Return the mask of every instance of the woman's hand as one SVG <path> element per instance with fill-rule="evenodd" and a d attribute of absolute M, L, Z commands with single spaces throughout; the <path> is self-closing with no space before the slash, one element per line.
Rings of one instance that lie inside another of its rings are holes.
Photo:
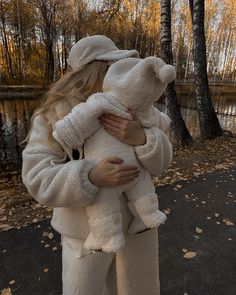
<path fill-rule="evenodd" d="M 114 136 L 120 141 L 129 145 L 133 145 L 136 146 L 145 144 L 146 140 L 146 136 L 144 131 L 141 125 L 141 123 L 137 116 L 135 112 L 129 109 L 128 108 L 128 112 L 132 115 L 133 120 L 129 120 L 109 113 L 105 113 L 98 118 L 100 123 L 104 128 L 105 130 Z"/>
<path fill-rule="evenodd" d="M 139 175 L 140 171 L 139 171 L 137 166 L 131 165 L 122 165 L 123 161 L 123 160 L 117 157 L 113 156 L 114 157 L 109 157 L 104 159 L 98 163 L 95 167 L 91 169 L 88 175 L 90 181 L 95 185 L 99 187 L 113 187 L 131 182 L 132 181 Z"/>

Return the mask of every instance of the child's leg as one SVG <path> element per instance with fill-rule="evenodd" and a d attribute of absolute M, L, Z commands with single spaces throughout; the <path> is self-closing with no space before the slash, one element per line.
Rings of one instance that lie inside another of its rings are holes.
<path fill-rule="evenodd" d="M 111 253 L 98 252 L 94 253 L 83 253 L 84 251 L 82 249 L 84 241 L 77 239 L 72 239 L 65 236 L 61 236 L 62 252 L 62 273 L 63 295 L 101 295 L 105 284 L 108 271 L 115 254 Z"/>
<path fill-rule="evenodd" d="M 125 192 L 127 197 L 129 201 L 128 206 L 131 212 L 135 217 L 132 222 L 129 229 L 129 234 L 141 232 L 147 228 L 152 228 L 157 226 L 165 222 L 166 218 L 165 214 L 159 210 L 158 198 L 155 192 L 155 187 L 153 183 L 152 179 L 149 173 L 145 169 L 141 169 L 140 178 L 138 182 L 130 189 Z"/>
<path fill-rule="evenodd" d="M 122 229 L 122 218 L 120 210 L 120 201 L 119 199 L 121 194 L 119 189 L 113 188 L 101 188 L 97 194 L 95 200 L 91 204 L 86 207 L 86 212 L 88 216 L 88 220 L 90 232 L 86 240 L 84 245 L 86 249 L 91 250 L 101 250 L 107 252 L 115 252 L 125 245 L 125 240 L 124 235 Z"/>

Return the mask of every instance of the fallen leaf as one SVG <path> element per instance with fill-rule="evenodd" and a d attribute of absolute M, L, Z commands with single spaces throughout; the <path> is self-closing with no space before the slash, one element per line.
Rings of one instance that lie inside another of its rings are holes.
<path fill-rule="evenodd" d="M 169 208 L 168 208 L 164 210 L 164 213 L 168 215 L 169 214 L 171 213 L 171 209 Z"/>
<path fill-rule="evenodd" d="M 226 219 L 223 219 L 223 222 L 227 225 L 234 225 L 234 223 L 228 219 L 224 218 Z"/>
<path fill-rule="evenodd" d="M 1 291 L 0 295 L 12 295 L 11 289 L 9 288 L 5 289 L 1 290 Z"/>
<path fill-rule="evenodd" d="M 196 256 L 197 253 L 195 252 L 186 252 L 184 256 L 182 257 L 190 259 Z"/>
<path fill-rule="evenodd" d="M 0 224 L 0 229 L 1 229 L 5 228 L 9 226 L 9 224 Z"/>
<path fill-rule="evenodd" d="M 203 231 L 201 228 L 197 227 L 196 228 L 196 232 L 198 233 L 202 233 Z"/>
<path fill-rule="evenodd" d="M 12 280 L 8 283 L 11 285 L 15 283 L 15 280 Z"/>

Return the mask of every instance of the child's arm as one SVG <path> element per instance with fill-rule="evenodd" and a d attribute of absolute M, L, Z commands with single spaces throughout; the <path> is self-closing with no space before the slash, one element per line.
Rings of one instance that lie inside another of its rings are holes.
<path fill-rule="evenodd" d="M 63 118 L 55 123 L 55 129 L 53 132 L 53 137 L 64 147 L 77 148 L 82 146 L 86 138 L 90 137 L 94 133 L 101 127 L 97 118 L 103 113 L 104 109 L 104 105 L 106 105 L 106 101 L 102 93 L 98 93 L 89 97 L 86 102 L 80 103 L 73 108 L 72 111 Z"/>

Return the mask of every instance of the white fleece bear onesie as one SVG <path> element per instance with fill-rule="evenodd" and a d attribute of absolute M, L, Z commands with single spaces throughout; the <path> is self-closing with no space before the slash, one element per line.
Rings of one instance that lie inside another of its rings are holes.
<path fill-rule="evenodd" d="M 97 118 L 105 112 L 109 112 L 125 118 L 132 119 L 130 114 L 126 112 L 128 107 L 135 111 L 142 123 L 142 126 L 147 128 L 153 126 L 157 127 L 164 131 L 168 128 L 170 121 L 169 117 L 163 113 L 159 112 L 152 104 L 161 97 L 166 87 L 175 77 L 175 71 L 173 66 L 165 64 L 160 58 L 152 57 L 148 57 L 144 59 L 134 58 L 129 58 L 123 59 L 111 65 L 104 79 L 103 86 L 103 93 L 97 93 L 89 97 L 85 103 L 81 103 L 74 107 L 71 112 L 62 119 L 56 122 L 53 134 L 54 138 L 61 143 L 61 146 L 79 149 L 81 155 L 81 148 L 84 144 L 84 158 L 93 161 L 97 162 L 109 156 L 116 156 L 123 159 L 125 164 L 130 164 L 138 166 L 140 173 L 138 177 L 130 183 L 112 188 L 100 188 L 95 199 L 86 209 L 88 217 L 88 221 L 91 231 L 84 244 L 84 247 L 89 250 L 101 250 L 107 252 L 115 252 L 125 245 L 125 238 L 122 229 L 122 219 L 120 208 L 119 198 L 124 191 L 129 201 L 128 206 L 134 217 L 129 228 L 128 233 L 133 234 L 157 226 L 166 221 L 166 215 L 158 209 L 158 198 L 155 192 L 155 188 L 150 174 L 139 162 L 136 157 L 133 146 L 121 142 L 101 127 Z"/>

